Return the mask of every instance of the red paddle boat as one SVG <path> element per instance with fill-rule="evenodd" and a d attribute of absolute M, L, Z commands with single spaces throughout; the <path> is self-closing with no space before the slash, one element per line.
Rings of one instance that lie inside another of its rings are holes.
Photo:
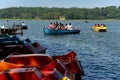
<path fill-rule="evenodd" d="M 78 61 L 76 57 L 76 53 L 73 51 L 71 51 L 66 54 L 57 56 L 51 56 L 47 54 L 36 54 L 38 53 L 30 54 L 25 54 L 11 55 L 7 57 L 3 60 L 1 60 L 0 65 L 0 80 L 80 80 L 82 75 L 83 75 L 84 72 L 83 71 L 80 61 Z"/>

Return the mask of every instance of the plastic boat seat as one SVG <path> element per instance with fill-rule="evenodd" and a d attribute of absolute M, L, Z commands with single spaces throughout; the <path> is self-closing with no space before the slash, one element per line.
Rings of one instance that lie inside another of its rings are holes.
<path fill-rule="evenodd" d="M 11 69 L 1 72 L 0 73 L 0 80 L 42 80 L 42 79 L 44 76 L 39 72 L 37 68 L 33 67 L 31 68 L 23 68 Z"/>
<path fill-rule="evenodd" d="M 63 78 L 64 77 L 63 74 L 60 73 L 57 69 L 53 68 L 53 69 L 44 70 L 40 70 L 41 73 L 45 76 L 44 80 L 59 80 Z"/>
<path fill-rule="evenodd" d="M 68 63 L 75 59 L 76 57 L 76 53 L 73 51 L 72 51 L 68 53 L 63 55 L 56 56 L 52 56 L 53 59 L 58 59 L 62 62 L 66 62 L 65 63 L 67 62 Z"/>
<path fill-rule="evenodd" d="M 24 66 L 22 65 L 17 65 L 12 63 L 6 62 L 1 61 L 0 64 L 0 72 L 3 71 L 13 68 L 20 68 Z M 1 79 L 0 78 L 0 80 L 1 80 Z"/>
<path fill-rule="evenodd" d="M 21 52 L 22 50 L 22 46 L 20 45 L 9 45 L 5 46 L 2 50 L 1 48 L 0 55 L 3 55 L 1 56 L 0 57 L 0 59 L 3 59 L 7 57 L 7 56 L 12 54 L 16 52 Z"/>
<path fill-rule="evenodd" d="M 31 53 L 41 53 L 45 50 L 47 49 L 45 48 L 36 42 L 34 43 L 31 45 L 32 44 L 27 44 L 23 46 L 24 51 L 28 54 Z"/>
<path fill-rule="evenodd" d="M 65 74 L 66 70 L 66 67 L 58 60 L 53 60 L 52 62 L 44 66 L 41 66 L 37 68 L 41 71 L 42 70 L 47 70 L 55 68 L 62 74 Z"/>
<path fill-rule="evenodd" d="M 26 66 L 43 66 L 48 64 L 52 62 L 52 60 L 51 56 L 49 56 L 45 54 L 25 54 L 23 55 L 16 55 L 8 56 L 8 57 L 4 59 L 4 61 L 9 62 L 16 64 L 22 64 Z"/>

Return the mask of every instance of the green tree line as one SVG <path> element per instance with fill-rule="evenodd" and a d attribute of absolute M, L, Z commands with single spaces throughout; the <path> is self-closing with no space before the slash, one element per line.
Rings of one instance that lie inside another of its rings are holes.
<path fill-rule="evenodd" d="M 107 6 L 109 7 L 105 7 L 99 8 L 100 7 L 92 8 L 79 8 L 75 7 L 67 8 L 60 8 L 54 7 L 50 8 L 44 7 L 12 7 L 8 8 L 0 9 L 0 19 L 58 19 L 61 17 L 59 16 L 64 16 L 67 20 L 71 20 L 72 18 L 72 20 L 85 19 L 91 19 L 91 20 L 95 19 L 99 20 L 104 19 L 120 19 L 120 5 L 119 7 L 113 6 Z"/>

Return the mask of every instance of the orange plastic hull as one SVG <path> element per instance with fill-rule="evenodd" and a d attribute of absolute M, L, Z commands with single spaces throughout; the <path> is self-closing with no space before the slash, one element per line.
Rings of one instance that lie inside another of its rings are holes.
<path fill-rule="evenodd" d="M 0 80 L 3 78 L 5 78 L 2 80 L 10 80 L 5 77 L 9 77 L 5 75 L 8 74 L 10 75 L 11 73 L 11 71 L 13 72 L 12 74 L 15 74 L 11 77 L 15 77 L 15 78 L 11 80 L 39 80 L 45 79 L 43 80 L 60 80 L 64 77 L 66 76 L 67 77 L 71 80 L 76 80 L 75 77 L 76 74 L 79 74 L 80 77 L 82 74 L 82 69 L 80 65 L 79 64 L 78 60 L 76 60 L 76 53 L 73 51 L 69 52 L 68 54 L 56 56 L 50 56 L 46 54 L 31 54 L 17 55 L 13 55 L 8 57 L 4 59 L 5 60 L 3 61 L 16 65 L 12 67 L 13 68 L 13 70 L 12 70 L 10 70 L 12 68 L 8 67 L 0 71 L 3 73 L 0 73 L 0 78 L 1 78 Z M 30 76 L 34 75 L 33 79 L 27 79 L 31 77 L 26 76 L 23 76 L 21 75 L 21 71 L 23 68 L 23 72 L 22 74 L 28 75 Z M 33 68 L 30 70 L 32 71 L 24 72 L 27 67 L 29 71 L 29 68 Z M 19 69 L 21 70 L 17 70 L 17 73 L 16 71 L 15 73 L 16 70 L 14 70 L 15 69 Z M 22 78 L 23 79 L 19 78 L 19 76 L 22 76 Z M 10 72 L 8 71 L 6 74 L 6 70 L 9 70 Z M 37 70 L 37 72 L 38 74 L 36 74 L 35 70 L 36 72 Z M 3 67 L 1 66 L 0 66 L 1 69 Z M 42 74 L 40 75 L 42 76 L 38 75 L 39 74 Z"/>

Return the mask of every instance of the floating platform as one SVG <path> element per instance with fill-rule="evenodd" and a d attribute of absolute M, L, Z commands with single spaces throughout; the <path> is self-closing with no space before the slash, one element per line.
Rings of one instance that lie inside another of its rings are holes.
<path fill-rule="evenodd" d="M 22 27 L 14 27 L 10 28 L 0 28 L 0 34 L 5 34 L 6 33 L 10 35 L 19 34 L 23 34 L 23 30 Z"/>

